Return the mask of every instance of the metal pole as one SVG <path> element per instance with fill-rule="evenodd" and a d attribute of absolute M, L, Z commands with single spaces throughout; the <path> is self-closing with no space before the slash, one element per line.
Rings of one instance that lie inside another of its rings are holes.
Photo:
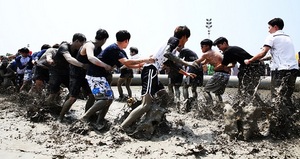
<path fill-rule="evenodd" d="M 269 76 L 261 76 L 261 81 L 259 87 L 259 89 L 270 89 L 271 85 L 271 77 Z M 238 80 L 237 76 L 230 76 L 229 83 L 228 81 L 227 87 L 236 88 L 238 87 Z M 131 85 L 137 86 L 141 86 L 141 75 L 139 74 L 134 74 L 134 79 L 133 77 Z M 158 77 L 159 79 L 162 84 L 167 85 L 168 83 L 168 75 L 164 74 L 159 74 Z M 115 86 L 117 85 L 117 81 L 120 76 L 120 74 L 113 74 L 113 78 L 112 85 Z M 300 78 L 298 77 L 296 81 L 295 88 L 295 92 L 300 92 Z M 208 75 L 205 75 L 203 81 L 204 84 L 212 77 Z"/>
<path fill-rule="evenodd" d="M 212 27 L 212 18 L 208 18 L 210 19 L 206 19 L 206 27 L 208 30 L 208 39 L 210 39 L 210 31 L 212 30 L 210 30 Z"/>

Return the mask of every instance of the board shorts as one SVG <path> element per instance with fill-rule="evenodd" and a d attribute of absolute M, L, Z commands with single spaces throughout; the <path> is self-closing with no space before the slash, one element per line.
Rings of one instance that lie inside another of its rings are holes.
<path fill-rule="evenodd" d="M 102 100 L 113 99 L 114 97 L 113 92 L 109 83 L 106 79 L 105 77 L 95 77 L 87 75 L 85 77 L 89 85 L 90 89 L 96 100 Z"/>
<path fill-rule="evenodd" d="M 216 94 L 216 95 L 220 95 L 224 94 L 225 90 L 226 87 L 230 77 L 230 75 L 229 73 L 221 72 L 215 72 L 213 75 L 207 82 L 204 89 L 207 92 L 212 92 Z"/>
<path fill-rule="evenodd" d="M 32 70 L 25 70 L 24 75 L 23 81 L 24 79 L 24 81 L 28 81 L 32 80 L 32 76 L 33 76 Z"/>

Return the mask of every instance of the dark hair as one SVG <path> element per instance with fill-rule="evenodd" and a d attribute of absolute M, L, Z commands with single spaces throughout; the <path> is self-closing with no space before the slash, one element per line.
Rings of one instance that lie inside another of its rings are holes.
<path fill-rule="evenodd" d="M 228 40 L 224 37 L 220 37 L 218 38 L 214 41 L 213 45 L 223 44 L 225 41 L 228 45 Z"/>
<path fill-rule="evenodd" d="M 41 50 L 47 49 L 52 47 L 48 44 L 45 44 L 41 46 Z"/>
<path fill-rule="evenodd" d="M 20 53 L 24 53 L 28 54 L 29 53 L 29 49 L 25 47 L 22 48 L 18 50 Z"/>
<path fill-rule="evenodd" d="M 135 52 L 133 53 L 138 54 L 138 49 L 135 47 L 130 47 L 129 50 L 130 48 L 130 52 Z"/>
<path fill-rule="evenodd" d="M 174 31 L 174 37 L 179 38 L 177 39 L 181 39 L 183 36 L 187 36 L 185 37 L 189 38 L 191 34 L 190 32 L 190 29 L 186 26 L 178 26 Z"/>
<path fill-rule="evenodd" d="M 77 40 L 81 42 L 85 42 L 86 40 L 86 38 L 84 34 L 80 33 L 75 33 L 73 36 L 72 42 L 75 42 Z"/>
<path fill-rule="evenodd" d="M 69 43 L 66 41 L 62 41 L 59 45 L 63 44 L 64 43 Z"/>
<path fill-rule="evenodd" d="M 95 39 L 99 40 L 103 40 L 109 38 L 109 35 L 107 31 L 103 29 L 98 29 L 96 33 Z"/>
<path fill-rule="evenodd" d="M 116 33 L 116 38 L 118 42 L 122 42 L 126 40 L 130 40 L 131 36 L 129 32 L 126 30 L 121 30 Z"/>
<path fill-rule="evenodd" d="M 205 39 L 201 41 L 200 44 L 203 45 L 209 45 L 207 46 L 212 47 L 213 43 L 212 40 L 208 39 Z"/>
<path fill-rule="evenodd" d="M 59 48 L 60 44 L 57 43 L 53 45 L 52 48 Z"/>
<path fill-rule="evenodd" d="M 281 31 L 284 27 L 284 21 L 280 18 L 275 18 L 271 20 L 267 23 L 271 26 L 274 27 L 275 25 L 278 26 L 278 27 Z"/>

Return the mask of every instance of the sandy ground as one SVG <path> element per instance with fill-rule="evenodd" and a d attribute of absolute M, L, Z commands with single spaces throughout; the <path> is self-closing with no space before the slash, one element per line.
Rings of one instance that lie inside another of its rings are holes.
<path fill-rule="evenodd" d="M 299 138 L 288 139 L 284 140 L 274 140 L 270 138 L 266 138 L 250 141 L 232 140 L 231 142 L 224 133 L 223 135 L 224 123 L 221 115 L 210 120 L 201 117 L 193 110 L 187 113 L 179 113 L 175 111 L 171 111 L 166 114 L 166 118 L 172 125 L 169 132 L 159 136 L 155 135 L 149 140 L 145 139 L 135 139 L 129 136 L 125 133 L 119 132 L 116 128 L 119 124 L 114 120 L 122 114 L 123 108 L 127 106 L 123 103 L 114 101 L 107 115 L 106 119 L 112 124 L 108 130 L 100 131 L 90 131 L 85 135 L 80 134 L 70 131 L 71 124 L 67 122 L 61 124 L 55 120 L 56 116 L 51 115 L 43 122 L 32 122 L 27 116 L 26 104 L 20 104 L 20 101 L 6 95 L 0 95 L 0 156 L 5 159 L 26 158 L 30 159 L 35 158 L 39 159 L 58 158 L 70 158 L 74 159 L 89 158 L 167 158 L 212 158 L 210 159 L 222 158 L 300 158 L 300 142 Z M 69 115 L 72 118 L 78 118 L 83 114 L 85 101 L 79 99 L 73 106 Z M 237 90 L 233 88 L 227 88 L 223 98 L 230 101 Z M 139 97 L 140 93 L 140 87 L 133 87 L 133 96 Z M 267 97 L 268 91 L 259 91 Z M 114 86 L 115 97 L 119 97 Z"/>

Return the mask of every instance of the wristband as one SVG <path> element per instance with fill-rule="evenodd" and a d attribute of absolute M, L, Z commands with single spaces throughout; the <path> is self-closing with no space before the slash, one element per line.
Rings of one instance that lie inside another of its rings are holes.
<path fill-rule="evenodd" d="M 179 73 L 180 73 L 186 76 L 188 76 L 188 73 L 184 71 L 181 69 L 180 68 Z"/>

